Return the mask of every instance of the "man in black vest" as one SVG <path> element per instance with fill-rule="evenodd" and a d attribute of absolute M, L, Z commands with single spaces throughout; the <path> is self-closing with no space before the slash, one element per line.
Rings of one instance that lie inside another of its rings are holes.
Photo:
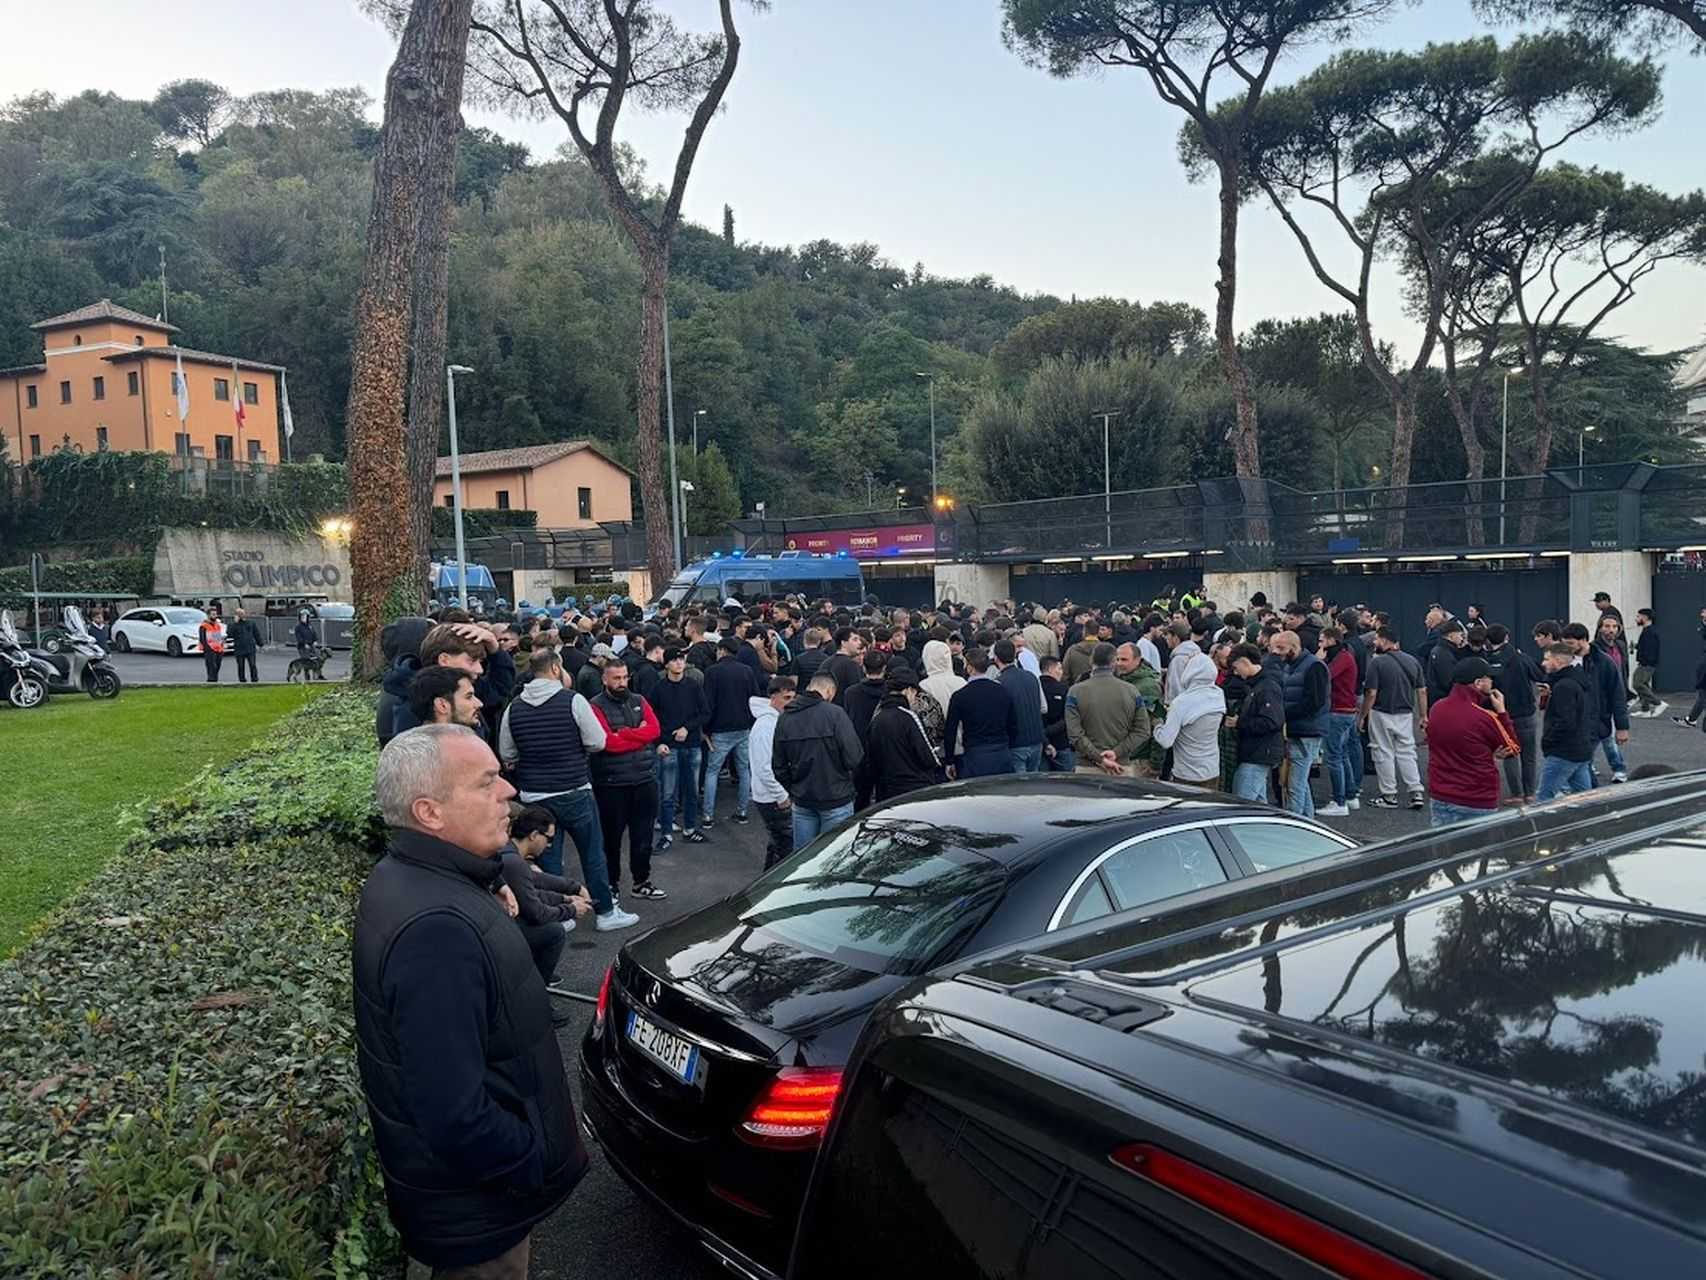
<path fill-rule="evenodd" d="M 376 778 L 377 799 L 392 834 L 390 849 L 370 874 L 360 898 L 352 948 L 358 1061 L 392 1218 L 408 1253 L 442 1277 L 526 1280 L 531 1230 L 563 1202 L 587 1169 L 546 992 L 526 940 L 492 892 L 502 876 L 499 853 L 508 840 L 510 787 L 490 750 L 472 731 L 460 725 L 428 725 L 398 734 L 381 753 Z"/>

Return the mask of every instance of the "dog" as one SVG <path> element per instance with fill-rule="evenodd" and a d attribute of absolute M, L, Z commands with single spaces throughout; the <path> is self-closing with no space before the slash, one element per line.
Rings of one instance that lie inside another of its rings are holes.
<path fill-rule="evenodd" d="M 299 656 L 291 661 L 287 669 L 287 682 L 293 682 L 300 679 L 305 683 L 311 679 L 326 680 L 322 669 L 331 652 L 323 645 L 317 644 L 311 647 L 306 657 Z"/>

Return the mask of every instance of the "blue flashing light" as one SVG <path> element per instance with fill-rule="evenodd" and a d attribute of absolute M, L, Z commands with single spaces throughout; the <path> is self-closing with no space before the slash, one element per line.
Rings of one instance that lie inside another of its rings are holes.
<path fill-rule="evenodd" d="M 720 559 L 722 554 L 718 551 L 713 551 L 711 557 L 713 559 Z"/>
<path fill-rule="evenodd" d="M 737 559 L 743 558 L 744 553 L 743 549 L 737 548 L 732 551 L 732 558 Z"/>

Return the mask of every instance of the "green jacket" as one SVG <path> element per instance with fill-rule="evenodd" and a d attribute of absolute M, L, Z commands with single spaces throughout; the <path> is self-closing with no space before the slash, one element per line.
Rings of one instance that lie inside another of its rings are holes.
<path fill-rule="evenodd" d="M 1150 714 L 1154 717 L 1160 706 L 1162 691 L 1162 683 L 1160 673 L 1146 663 L 1141 661 L 1131 673 L 1120 676 L 1121 680 L 1136 689 Z"/>
<path fill-rule="evenodd" d="M 1070 687 L 1090 673 L 1093 651 L 1099 641 L 1092 637 L 1080 641 L 1069 648 L 1062 659 L 1062 682 Z"/>
<path fill-rule="evenodd" d="M 1138 759 L 1144 747 L 1151 739 L 1151 720 L 1142 699 L 1131 686 L 1114 676 L 1111 670 L 1101 670 L 1069 688 L 1065 706 L 1065 718 L 1072 747 L 1081 763 L 1094 764 L 1104 750 L 1112 750 L 1122 765 Z"/>

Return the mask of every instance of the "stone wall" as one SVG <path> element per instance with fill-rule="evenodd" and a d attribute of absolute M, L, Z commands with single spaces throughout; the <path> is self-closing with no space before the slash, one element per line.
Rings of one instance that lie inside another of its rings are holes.
<path fill-rule="evenodd" d="M 338 601 L 351 601 L 351 569 L 347 545 L 338 540 L 312 536 L 294 539 L 278 533 L 256 530 L 165 528 L 156 549 L 154 591 L 158 596 L 199 598 L 277 595 L 321 594 Z"/>

